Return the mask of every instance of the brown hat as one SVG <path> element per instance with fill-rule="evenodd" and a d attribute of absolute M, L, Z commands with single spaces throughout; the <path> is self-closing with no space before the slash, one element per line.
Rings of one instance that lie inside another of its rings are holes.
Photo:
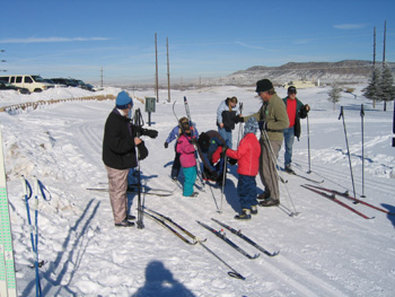
<path fill-rule="evenodd" d="M 273 89 L 273 85 L 271 81 L 267 79 L 263 79 L 258 81 L 257 80 L 256 87 L 256 92 L 258 93 L 267 91 L 271 89 Z"/>

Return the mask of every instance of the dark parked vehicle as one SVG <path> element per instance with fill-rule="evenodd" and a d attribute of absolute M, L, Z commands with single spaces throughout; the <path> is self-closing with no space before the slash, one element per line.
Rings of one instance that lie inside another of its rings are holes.
<path fill-rule="evenodd" d="M 67 86 L 73 87 L 77 87 L 78 85 L 75 81 L 71 79 L 59 78 L 51 78 L 50 80 L 54 82 L 55 84 Z"/>
<path fill-rule="evenodd" d="M 68 79 L 64 78 L 51 78 L 51 82 L 52 80 L 55 84 L 59 84 L 71 87 L 79 87 L 90 91 L 94 91 L 94 87 L 92 85 L 84 83 L 82 80 L 78 80 L 69 78 Z"/>
<path fill-rule="evenodd" d="M 0 81 L 0 90 L 14 90 L 20 93 L 21 94 L 30 94 L 30 91 L 28 89 L 24 88 L 17 87 L 12 85 L 8 83 L 5 83 Z"/>

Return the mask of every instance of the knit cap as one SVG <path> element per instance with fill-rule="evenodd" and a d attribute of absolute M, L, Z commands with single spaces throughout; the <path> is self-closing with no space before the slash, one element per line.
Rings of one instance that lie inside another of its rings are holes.
<path fill-rule="evenodd" d="M 123 91 L 122 91 L 117 95 L 116 100 L 116 107 L 119 109 L 127 109 L 129 104 L 131 104 L 133 107 L 133 102 L 132 98 L 130 98 L 127 92 Z"/>
<path fill-rule="evenodd" d="M 253 117 L 250 117 L 245 124 L 244 129 L 244 135 L 251 133 L 255 134 L 259 127 L 258 124 L 257 120 Z"/>

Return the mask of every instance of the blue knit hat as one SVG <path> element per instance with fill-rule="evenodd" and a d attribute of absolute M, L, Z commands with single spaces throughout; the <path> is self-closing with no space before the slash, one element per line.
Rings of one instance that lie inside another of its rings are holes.
<path fill-rule="evenodd" d="M 116 100 L 116 107 L 119 109 L 127 109 L 129 104 L 131 104 L 133 107 L 133 101 L 125 91 L 120 91 L 122 92 L 118 93 Z"/>
<path fill-rule="evenodd" d="M 250 117 L 245 124 L 244 129 L 244 135 L 251 133 L 255 134 L 259 127 L 258 124 L 257 120 L 253 117 Z"/>

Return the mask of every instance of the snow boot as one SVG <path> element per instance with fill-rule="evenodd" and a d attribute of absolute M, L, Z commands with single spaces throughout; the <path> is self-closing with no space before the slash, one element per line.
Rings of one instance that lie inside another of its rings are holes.
<path fill-rule="evenodd" d="M 257 205 L 253 205 L 252 207 L 251 205 L 251 215 L 256 215 L 258 212 Z"/>
<path fill-rule="evenodd" d="M 249 209 L 242 209 L 242 213 L 239 214 L 234 217 L 235 219 L 242 220 L 247 220 L 251 219 L 251 210 Z"/>
<path fill-rule="evenodd" d="M 291 174 L 297 174 L 295 172 L 291 167 L 291 165 L 286 165 L 284 169 L 285 172 Z"/>
<path fill-rule="evenodd" d="M 115 226 L 118 227 L 133 227 L 134 225 L 134 223 L 129 221 L 127 219 L 123 220 L 123 221 L 119 223 L 115 223 Z"/>
<path fill-rule="evenodd" d="M 265 200 L 270 198 L 270 192 L 267 190 L 264 191 L 264 192 L 258 195 L 257 194 L 257 199 L 261 200 Z"/>
<path fill-rule="evenodd" d="M 263 207 L 278 206 L 280 204 L 279 199 L 276 199 L 270 198 L 265 200 L 264 200 L 259 203 L 259 205 Z"/>

